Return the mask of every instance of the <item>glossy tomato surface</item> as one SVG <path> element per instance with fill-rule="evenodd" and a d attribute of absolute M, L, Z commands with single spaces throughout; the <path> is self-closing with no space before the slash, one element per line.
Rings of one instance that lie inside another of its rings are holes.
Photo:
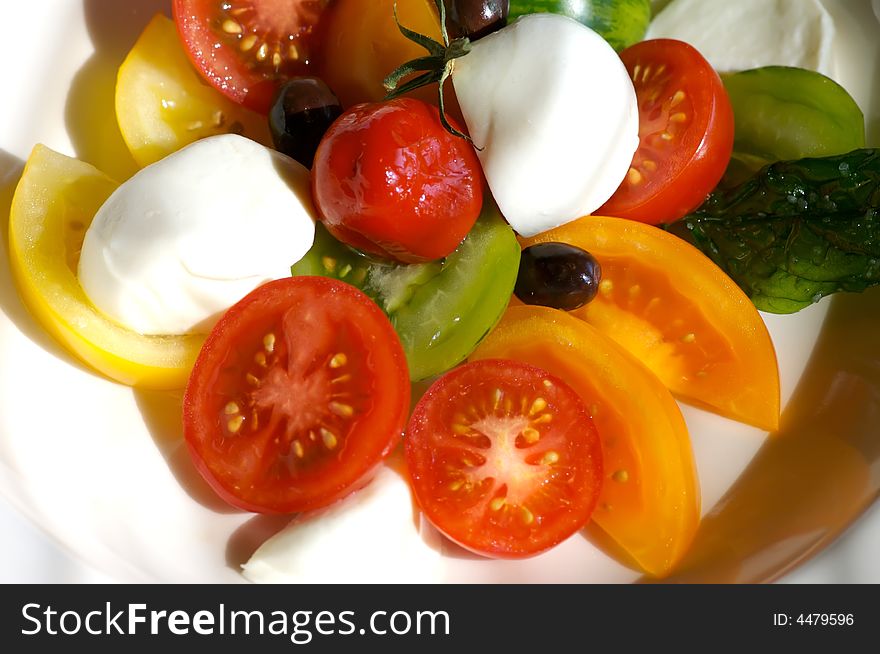
<path fill-rule="evenodd" d="M 653 224 L 675 221 L 699 206 L 720 180 L 730 160 L 733 147 L 734 123 L 732 107 L 719 75 L 695 48 L 683 42 L 670 39 L 654 39 L 635 44 L 622 52 L 621 57 L 633 81 L 638 99 L 640 124 L 639 131 L 640 143 L 626 178 L 610 200 L 596 213 L 627 218 Z"/>
<path fill-rule="evenodd" d="M 602 280 L 593 301 L 572 312 L 624 347 L 649 368 L 679 398 L 728 417 L 771 431 L 778 427 L 780 412 L 780 382 L 775 349 L 762 317 L 743 291 L 707 257 L 685 241 L 654 227 L 619 218 L 588 216 L 523 242 L 527 245 L 549 242 L 564 242 L 590 251 L 602 267 Z"/>
<path fill-rule="evenodd" d="M 236 102 L 263 114 L 268 113 L 275 90 L 287 78 L 306 73 L 313 67 L 321 36 L 321 19 L 329 0 L 174 0 L 173 11 L 175 21 L 193 64 L 211 84 Z"/>
<path fill-rule="evenodd" d="M 383 103 L 358 105 L 348 110 L 330 127 L 318 148 L 312 172 L 313 197 L 323 223 L 336 238 L 364 252 L 408 263 L 439 259 L 448 255 L 458 246 L 473 226 L 481 211 L 483 198 L 481 166 L 472 145 L 442 128 L 437 108 L 414 99 L 403 98 Z"/>
<path fill-rule="evenodd" d="M 615 554 L 622 549 L 624 562 L 633 563 L 652 576 L 661 577 L 670 573 L 688 549 L 695 535 L 700 519 L 700 491 L 687 427 L 676 402 L 660 381 L 634 357 L 588 324 L 562 311 L 544 307 L 512 306 L 471 357 L 471 361 L 486 359 L 511 359 L 537 366 L 565 381 L 578 395 L 586 405 L 601 438 L 604 482 L 592 519 L 616 544 Z"/>
<path fill-rule="evenodd" d="M 581 399 L 565 382 L 534 366 L 515 361 L 483 360 L 452 370 L 432 386 L 416 406 L 408 426 L 405 442 L 407 463 L 416 497 L 427 519 L 452 540 L 477 553 L 500 558 L 521 558 L 539 553 L 569 537 L 587 522 L 596 504 L 602 480 L 602 453 L 598 435 Z"/>
<path fill-rule="evenodd" d="M 257 288 L 227 312 L 208 337 L 196 363 L 184 399 L 184 434 L 197 469 L 224 500 L 244 510 L 272 513 L 300 512 L 327 505 L 365 484 L 377 466 L 401 439 L 409 408 L 410 390 L 405 358 L 398 339 L 386 316 L 365 294 L 342 282 L 317 277 L 294 277 L 274 281 Z"/>

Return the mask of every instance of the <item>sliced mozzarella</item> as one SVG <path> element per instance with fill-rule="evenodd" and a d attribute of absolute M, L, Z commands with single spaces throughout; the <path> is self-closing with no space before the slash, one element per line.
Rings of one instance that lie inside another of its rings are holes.
<path fill-rule="evenodd" d="M 263 282 L 290 275 L 290 266 L 306 253 L 313 243 L 315 214 L 310 198 L 309 171 L 294 160 L 238 135 L 224 135 L 203 139 L 141 170 L 116 190 L 98 212 L 86 234 L 77 275 L 86 294 L 98 309 L 124 326 L 145 335 L 176 334 L 209 330 L 220 314 Z"/>
<path fill-rule="evenodd" d="M 523 16 L 505 28 L 476 42 L 469 54 L 455 61 L 453 84 L 472 139 L 481 149 L 478 153 L 489 185 L 503 215 L 520 235 L 530 236 L 594 212 L 615 192 L 628 170 L 638 143 L 638 112 L 635 93 L 628 73 L 614 50 L 596 33 L 576 21 L 559 15 L 542 13 Z"/>
<path fill-rule="evenodd" d="M 365 488 L 324 510 L 312 515 L 302 515 L 260 547 L 243 567 L 244 576 L 255 583 L 429 583 L 439 581 L 440 559 L 439 547 L 430 545 L 420 535 L 407 482 L 396 471 L 384 466 L 372 482 Z"/>
<path fill-rule="evenodd" d="M 646 38 L 673 38 L 690 43 L 720 72 L 735 71 L 769 65 L 786 65 L 812 69 L 834 78 L 835 71 L 833 43 L 836 25 L 820 0 L 674 0 L 655 17 L 649 28 Z"/>

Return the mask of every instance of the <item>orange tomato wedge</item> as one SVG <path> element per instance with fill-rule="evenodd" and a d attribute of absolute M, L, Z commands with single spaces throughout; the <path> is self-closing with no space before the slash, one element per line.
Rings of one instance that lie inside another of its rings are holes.
<path fill-rule="evenodd" d="M 589 216 L 523 241 L 523 247 L 542 242 L 564 242 L 591 252 L 601 265 L 602 279 L 596 299 L 572 313 L 621 345 L 654 372 L 677 398 L 728 417 L 770 431 L 778 429 L 780 408 L 780 384 L 775 350 L 764 321 L 752 303 L 733 281 L 695 247 L 655 227 L 619 218 Z"/>
<path fill-rule="evenodd" d="M 602 492 L 592 518 L 646 573 L 658 577 L 668 574 L 690 546 L 700 520 L 699 488 L 688 431 L 677 404 L 665 386 L 647 369 L 629 353 L 586 323 L 558 310 L 543 307 L 511 306 L 498 325 L 478 347 L 471 360 L 490 358 L 512 359 L 538 366 L 567 382 L 581 397 L 590 411 L 602 442 L 605 477 Z"/>

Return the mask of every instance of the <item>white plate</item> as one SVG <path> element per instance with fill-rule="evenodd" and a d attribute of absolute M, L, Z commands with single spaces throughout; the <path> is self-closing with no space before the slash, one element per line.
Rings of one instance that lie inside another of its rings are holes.
<path fill-rule="evenodd" d="M 110 577 L 123 581 L 222 582 L 242 580 L 237 569 L 259 542 L 280 525 L 278 519 L 250 516 L 224 508 L 194 471 L 180 442 L 179 395 L 133 391 L 96 376 L 68 356 L 35 324 L 21 304 L 9 277 L 5 241 L 0 270 L 0 491 L 16 507 L 65 546 Z M 681 579 L 752 580 L 773 578 L 817 549 L 854 519 L 876 494 L 879 481 L 870 466 L 880 455 L 876 444 L 839 459 L 825 445 L 828 425 L 841 425 L 828 442 L 852 445 L 877 432 L 880 390 L 875 369 L 861 370 L 857 363 L 877 354 L 864 337 L 880 325 L 880 294 L 870 293 L 854 300 L 823 302 L 793 317 L 767 317 L 780 360 L 784 401 L 797 392 L 798 400 L 785 417 L 782 440 L 799 438 L 807 425 L 816 425 L 817 436 L 795 452 L 822 452 L 830 465 L 814 471 L 816 480 L 838 490 L 836 517 L 825 516 L 826 498 L 790 496 L 783 511 L 779 502 L 760 502 L 762 490 L 779 496 L 770 480 L 801 470 L 773 458 L 780 450 L 776 440 L 764 449 L 765 433 L 683 406 L 693 439 L 707 520 L 693 555 L 682 569 Z M 112 120 L 112 91 L 116 67 L 152 14 L 159 9 L 168 13 L 168 0 L 34 0 L 7 8 L 7 24 L 18 26 L 0 42 L 0 61 L 4 61 L 4 99 L 0 106 L 0 216 L 5 214 L 24 160 L 36 141 L 91 162 L 113 176 L 122 177 L 131 170 Z M 447 581 L 633 581 L 639 576 L 577 535 L 549 554 L 523 562 L 491 562 L 452 557 L 443 561 Z M 850 2 L 842 18 L 853 32 L 852 51 L 876 61 L 877 46 L 860 26 L 873 19 L 869 3 Z M 869 122 L 876 142 L 879 105 L 864 64 L 849 89 L 870 113 Z M 753 530 L 749 539 L 730 535 L 733 524 Z M 817 337 L 822 344 L 818 356 L 810 358 Z M 798 387 L 803 372 L 809 364 L 808 378 Z M 793 480 L 790 488 L 805 486 L 802 480 Z M 830 306 L 830 321 L 819 333 Z"/>

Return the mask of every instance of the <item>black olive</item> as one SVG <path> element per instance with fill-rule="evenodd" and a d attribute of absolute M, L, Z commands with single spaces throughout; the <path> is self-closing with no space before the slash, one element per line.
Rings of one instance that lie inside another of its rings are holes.
<path fill-rule="evenodd" d="M 276 149 L 281 152 L 290 156 L 311 169 L 316 149 L 328 127 L 342 114 L 342 107 L 336 96 L 321 79 L 310 77 L 294 77 L 289 80 L 277 91 L 269 113 L 269 126 Z"/>
<path fill-rule="evenodd" d="M 576 309 L 591 301 L 596 295 L 601 277 L 601 268 L 595 257 L 583 249 L 564 243 L 543 243 L 531 246 L 523 250 L 514 292 L 521 301 L 527 304 L 546 306 L 566 310 Z"/>
<path fill-rule="evenodd" d="M 473 41 L 505 26 L 509 12 L 509 0 L 443 0 L 447 14 L 446 25 L 451 39 L 467 36 Z"/>

